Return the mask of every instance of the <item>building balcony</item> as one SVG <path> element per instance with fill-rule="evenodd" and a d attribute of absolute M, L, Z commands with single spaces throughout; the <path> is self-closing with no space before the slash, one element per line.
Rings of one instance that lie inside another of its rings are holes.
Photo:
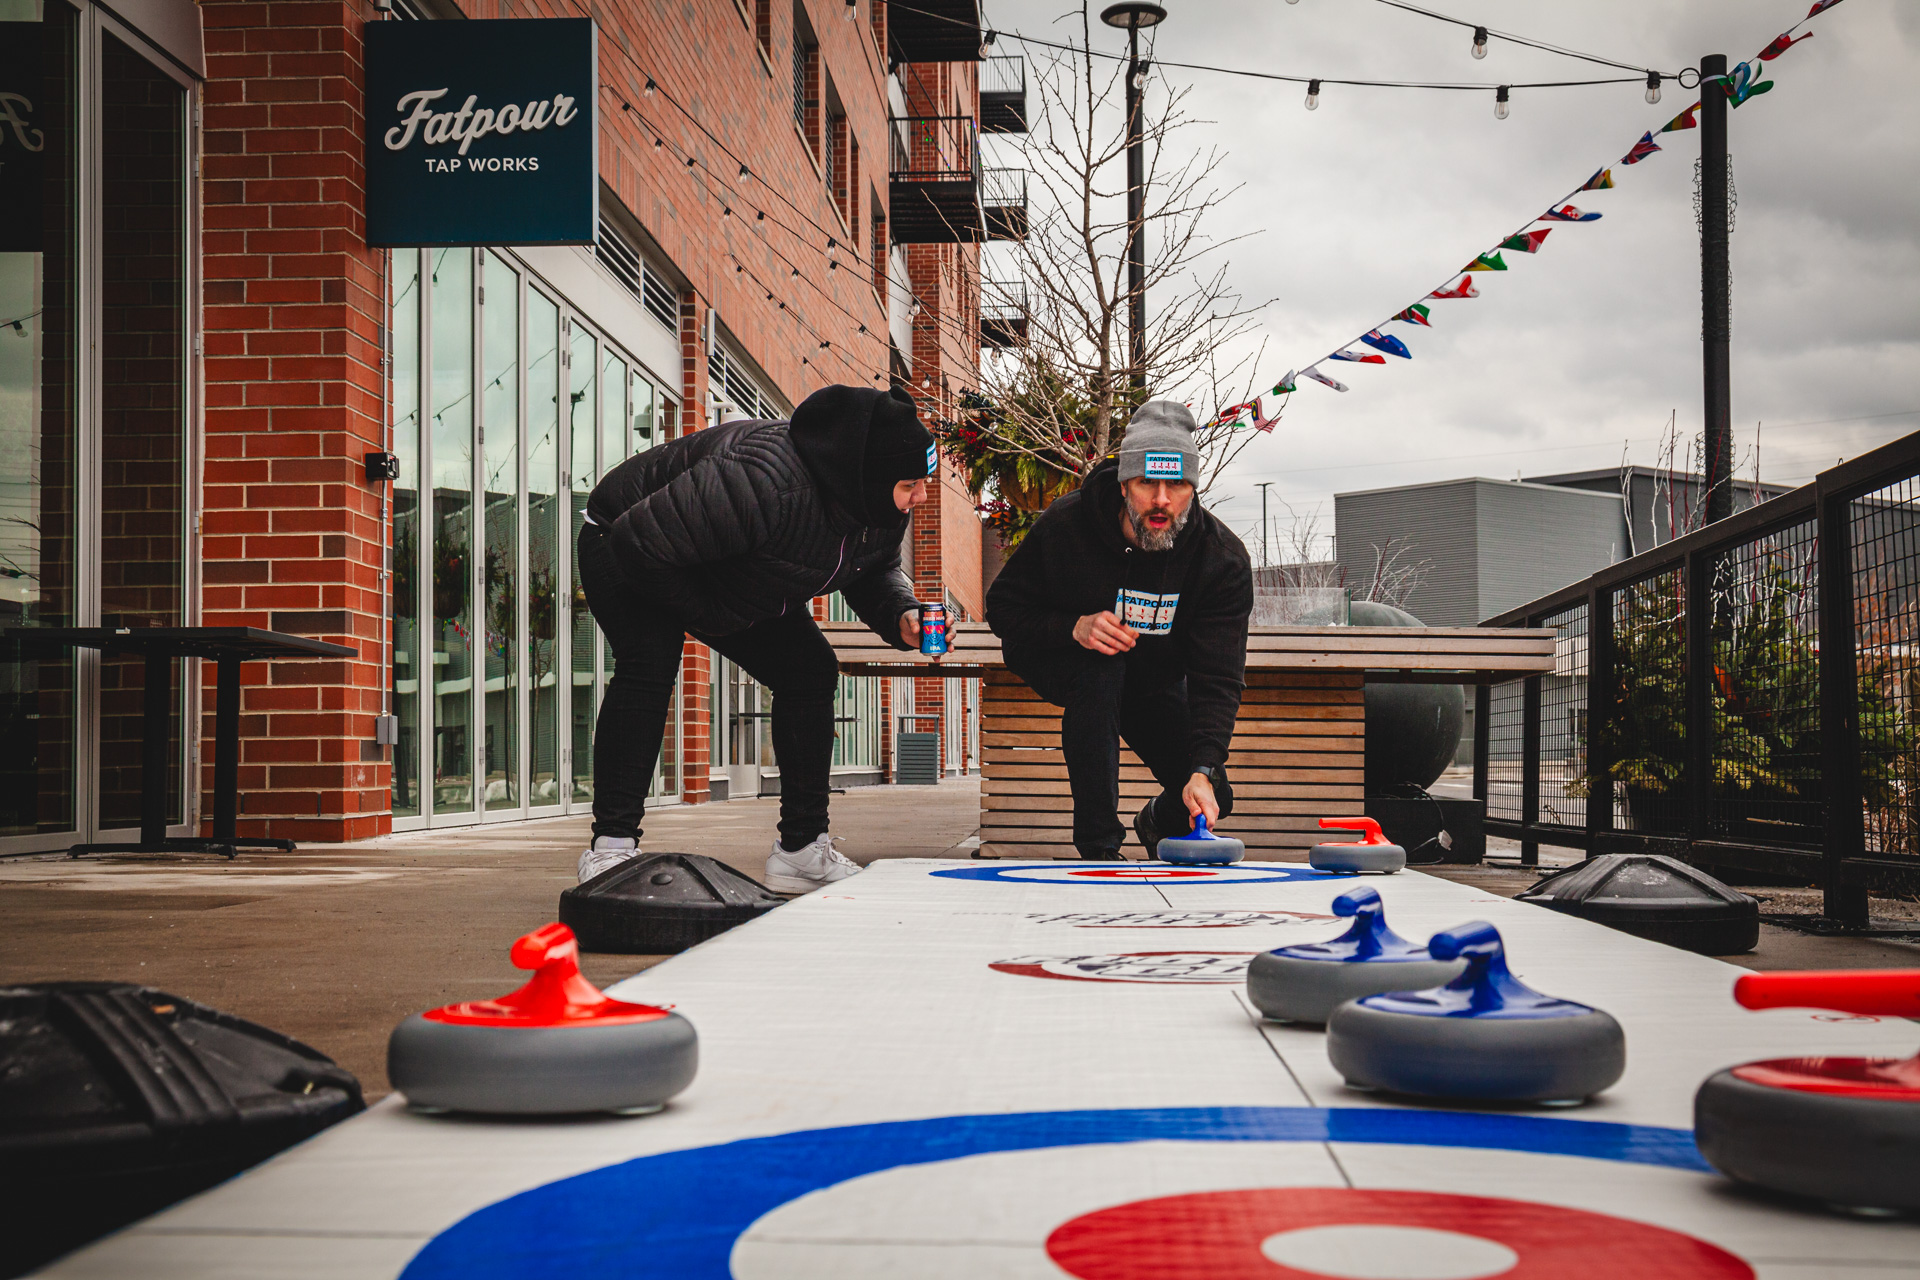
<path fill-rule="evenodd" d="M 1026 61 L 1023 56 L 992 56 L 983 61 L 980 72 L 980 130 L 986 133 L 1028 133 L 1026 98 Z"/>
<path fill-rule="evenodd" d="M 1025 284 L 1021 282 L 982 281 L 980 311 L 982 345 L 996 348 L 1004 348 L 1024 344 L 1029 325 L 1029 310 Z"/>
<path fill-rule="evenodd" d="M 890 120 L 890 228 L 893 241 L 900 244 L 977 243 L 988 238 L 981 210 L 981 172 L 975 122 L 971 117 L 909 117 Z"/>
<path fill-rule="evenodd" d="M 981 202 L 987 238 L 991 240 L 1025 240 L 1028 231 L 1027 170 L 997 168 L 984 170 L 982 175 Z"/>
<path fill-rule="evenodd" d="M 887 6 L 886 22 L 890 58 L 897 63 L 934 62 L 971 62 L 980 60 L 983 35 L 978 0 L 916 0 L 913 5 Z"/>

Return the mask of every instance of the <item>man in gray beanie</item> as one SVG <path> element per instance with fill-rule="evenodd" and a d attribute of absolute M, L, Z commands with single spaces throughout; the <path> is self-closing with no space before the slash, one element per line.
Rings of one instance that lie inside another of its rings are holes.
<path fill-rule="evenodd" d="M 1154 856 L 1161 836 L 1185 835 L 1197 813 L 1214 822 L 1233 808 L 1224 768 L 1244 683 L 1245 651 L 1252 596 L 1250 560 L 1241 540 L 1194 500 L 1199 468 L 1192 414 L 1178 402 L 1150 401 L 1134 412 L 1119 449 L 1090 472 L 1079 490 L 1059 497 L 1041 516 L 998 575 L 986 597 L 986 619 L 1003 643 L 1005 663 L 1042 697 L 1063 708 L 1062 743 L 1074 803 L 1073 841 L 1084 859 L 1118 859 L 1126 831 L 1118 816 L 1119 741 L 1123 739 L 1150 769 L 1162 790 L 1133 820 L 1147 857 Z"/>

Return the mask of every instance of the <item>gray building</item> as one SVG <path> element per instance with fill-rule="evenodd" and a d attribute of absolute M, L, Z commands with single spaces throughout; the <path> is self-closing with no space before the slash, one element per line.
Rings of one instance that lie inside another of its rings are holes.
<path fill-rule="evenodd" d="M 1703 523 L 1700 514 L 1705 479 L 1697 474 L 1671 474 L 1650 467 L 1628 466 L 1526 478 L 1525 483 L 1588 490 L 1625 498 L 1624 522 L 1630 538 L 1620 557 L 1650 550 Z M 1749 479 L 1734 482 L 1734 511 L 1745 510 L 1759 502 L 1789 493 L 1789 486 L 1756 483 Z"/>

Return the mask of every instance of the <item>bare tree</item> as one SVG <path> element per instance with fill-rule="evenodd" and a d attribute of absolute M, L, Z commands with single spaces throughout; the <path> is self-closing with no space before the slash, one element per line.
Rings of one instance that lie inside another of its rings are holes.
<path fill-rule="evenodd" d="M 1224 158 L 1218 151 L 1184 144 L 1183 132 L 1199 123 L 1182 109 L 1186 91 L 1172 86 L 1143 100 L 1145 287 L 1151 301 L 1142 365 L 1136 370 L 1129 356 L 1126 188 L 1127 121 L 1122 106 L 1126 63 L 1097 60 L 1086 51 L 1097 29 L 1085 3 L 1079 9 L 1080 47 L 1043 56 L 1030 80 L 1030 128 L 1025 153 L 1032 175 L 1027 235 L 1013 249 L 1023 276 L 1028 319 L 1025 340 L 990 357 L 982 368 L 986 434 L 974 444 L 1073 478 L 1083 474 L 1120 442 L 1126 415 L 1145 397 L 1196 401 L 1202 422 L 1231 397 L 1220 393 L 1249 362 L 1219 368 L 1220 353 L 1248 335 L 1256 311 L 1231 288 L 1222 249 L 1236 239 L 1212 240 L 1201 229 L 1206 214 L 1232 193 L 1217 177 Z M 1209 424 L 1198 435 L 1206 484 L 1254 435 L 1243 426 Z M 989 285 L 987 302 L 1016 303 L 1013 292 L 997 298 Z"/>

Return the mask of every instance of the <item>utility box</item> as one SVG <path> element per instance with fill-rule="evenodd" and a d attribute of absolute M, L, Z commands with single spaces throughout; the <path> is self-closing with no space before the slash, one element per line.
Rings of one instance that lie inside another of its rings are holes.
<path fill-rule="evenodd" d="M 926 732 L 903 732 L 896 735 L 894 782 L 900 785 L 936 785 L 939 781 L 939 734 Z"/>

